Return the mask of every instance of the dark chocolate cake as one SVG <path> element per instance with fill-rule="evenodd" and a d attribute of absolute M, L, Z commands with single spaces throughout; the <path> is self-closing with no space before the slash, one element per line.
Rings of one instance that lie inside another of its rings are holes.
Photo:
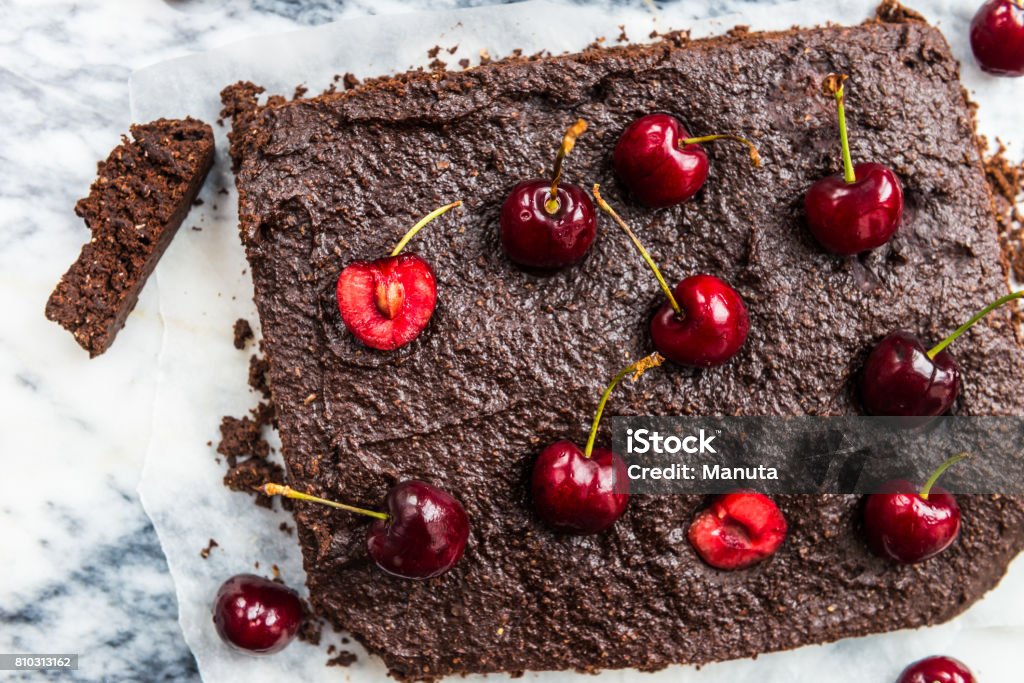
<path fill-rule="evenodd" d="M 92 358 L 107 350 L 136 304 L 139 293 L 186 216 L 213 162 L 214 144 L 212 129 L 203 122 L 188 118 L 182 120 L 163 119 L 131 127 L 132 140 L 125 139 L 98 167 L 98 177 L 87 196 L 77 203 L 75 210 L 91 230 L 91 238 L 83 247 L 79 257 L 62 278 L 47 303 L 46 316 L 69 330 Z"/>
<path fill-rule="evenodd" d="M 699 271 L 723 277 L 739 290 L 749 307 L 751 336 L 731 363 L 709 371 L 666 367 L 615 394 L 612 414 L 838 415 L 860 413 L 851 382 L 870 347 L 892 329 L 907 328 L 936 341 L 1007 288 L 972 118 L 950 50 L 939 31 L 912 17 L 892 16 L 863 25 L 673 41 L 533 60 L 515 59 L 457 73 L 418 73 L 367 83 L 347 92 L 257 106 L 258 87 L 242 83 L 225 91 L 226 112 L 234 115 L 233 156 L 239 171 L 241 233 L 253 273 L 290 484 L 311 493 L 373 507 L 396 480 L 421 477 L 460 498 L 473 525 L 465 557 L 451 572 L 423 583 L 385 576 L 367 559 L 364 519 L 315 505 L 295 504 L 296 515 L 314 609 L 362 641 L 400 679 L 435 678 L 449 673 L 632 667 L 651 671 L 674 663 L 701 663 L 940 622 L 956 615 L 994 586 L 1024 544 L 1024 501 L 1005 497 L 961 497 L 965 529 L 952 549 L 921 565 L 899 567 L 869 553 L 859 527 L 859 498 L 851 496 L 779 496 L 791 534 L 771 561 L 728 574 L 704 565 L 687 542 L 686 529 L 706 500 L 698 496 L 633 497 L 623 518 L 606 534 L 579 537 L 554 534 L 536 520 L 527 496 L 530 465 L 542 446 L 564 437 L 581 442 L 605 381 L 628 361 L 650 353 L 646 321 L 662 295 L 630 244 L 607 220 L 584 262 L 547 276 L 524 272 L 504 258 L 498 239 L 498 210 L 515 182 L 542 174 L 567 125 L 580 117 L 591 123 L 566 168 L 566 182 L 601 183 L 606 197 L 633 223 L 671 281 Z M 860 257 L 840 258 L 823 252 L 810 237 L 802 219 L 802 195 L 812 182 L 839 169 L 834 103 L 819 92 L 828 72 L 846 73 L 853 159 L 886 161 L 900 174 L 906 194 L 905 222 L 892 243 Z M 339 316 L 334 291 L 340 269 L 351 260 L 382 257 L 419 215 L 460 197 L 466 207 L 420 232 L 410 247 L 430 262 L 438 280 L 438 309 L 421 337 L 394 353 L 373 352 L 351 339 Z M 684 206 L 651 212 L 630 201 L 613 177 L 610 160 L 613 143 L 631 119 L 656 111 L 675 113 L 694 135 L 736 131 L 755 139 L 765 163 L 758 169 L 729 146 L 708 147 L 712 172 L 704 189 Z M 1005 310 L 969 332 L 957 351 L 967 379 L 958 414 L 1023 414 L 1023 356 Z"/>

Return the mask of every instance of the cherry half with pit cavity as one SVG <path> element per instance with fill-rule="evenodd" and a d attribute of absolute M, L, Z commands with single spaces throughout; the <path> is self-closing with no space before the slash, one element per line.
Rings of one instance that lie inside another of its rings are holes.
<path fill-rule="evenodd" d="M 844 83 L 846 76 L 831 73 L 825 81 L 825 90 L 834 96 L 837 104 L 844 174 L 827 177 L 814 183 L 805 195 L 805 209 L 808 226 L 815 239 L 828 251 L 843 255 L 853 255 L 879 247 L 889 241 L 900 226 L 904 207 L 902 186 L 896 174 L 886 166 L 875 163 L 863 163 L 853 166 L 847 134 L 844 101 Z"/>
<path fill-rule="evenodd" d="M 934 656 L 917 661 L 906 668 L 901 674 L 897 683 L 977 683 L 974 675 L 964 663 L 951 657 L 943 656 Z"/>
<path fill-rule="evenodd" d="M 443 490 L 418 480 L 406 480 L 394 485 L 387 493 L 385 499 L 386 512 L 370 510 L 328 500 L 297 491 L 287 486 L 271 483 L 266 484 L 260 489 L 267 495 L 279 495 L 298 500 L 317 503 L 374 518 L 367 531 L 367 548 L 369 555 L 379 568 L 390 574 L 406 579 L 426 579 L 438 576 L 453 568 L 463 556 L 469 533 L 469 519 L 461 503 Z"/>
<path fill-rule="evenodd" d="M 969 35 L 973 53 L 981 69 L 995 76 L 1016 77 L 1024 76 L 1024 4 L 1019 0 L 989 0 L 981 6 L 971 22 Z"/>
<path fill-rule="evenodd" d="M 598 185 L 594 185 L 593 192 L 599 207 L 610 215 L 631 240 L 654 274 L 666 297 L 666 302 L 659 307 L 650 323 L 650 331 L 654 346 L 663 356 L 680 365 L 695 367 L 710 367 L 723 364 L 735 355 L 743 345 L 749 331 L 749 317 L 743 301 L 739 294 L 722 280 L 711 275 L 701 274 L 690 276 L 678 283 L 674 291 L 668 285 L 654 261 L 632 230 L 602 198 Z"/>
<path fill-rule="evenodd" d="M 749 491 L 738 491 L 719 496 L 693 520 L 688 532 L 688 540 L 704 561 L 713 567 L 724 570 L 735 570 L 747 568 L 762 561 L 775 554 L 785 540 L 787 533 L 787 524 L 784 516 L 772 499 L 763 494 Z"/>
<path fill-rule="evenodd" d="M 746 145 L 755 166 L 760 166 L 761 161 L 756 147 L 747 139 L 734 135 L 722 134 L 691 137 L 678 119 L 668 114 L 658 113 L 644 116 L 632 122 L 620 136 L 613 153 L 613 166 L 619 178 L 637 200 L 651 208 L 663 208 L 683 203 L 697 193 L 705 183 L 709 170 L 708 158 L 700 143 L 726 139 L 736 141 Z"/>
<path fill-rule="evenodd" d="M 576 534 L 589 534 L 601 532 L 611 527 L 627 508 L 629 494 L 629 483 L 625 463 L 619 455 L 608 449 L 595 449 L 594 445 L 603 411 L 614 387 L 626 376 L 632 374 L 634 382 L 646 371 L 661 364 L 664 359 L 656 352 L 630 365 L 619 372 L 604 391 L 597 407 L 586 446 L 582 451 L 575 443 L 565 440 L 552 443 L 541 452 L 533 466 L 531 484 L 533 505 L 540 518 L 550 527 L 556 530 Z"/>
<path fill-rule="evenodd" d="M 992 311 L 1024 295 L 1022 291 L 1005 295 L 977 313 L 941 342 L 927 351 L 919 338 L 907 331 L 896 331 L 886 336 L 870 353 L 861 374 L 860 385 L 860 398 L 865 411 L 870 415 L 900 417 L 936 417 L 948 412 L 959 394 L 961 383 L 961 372 L 954 358 L 945 350 L 951 343 Z"/>
<path fill-rule="evenodd" d="M 355 261 L 347 265 L 339 275 L 336 291 L 337 304 L 344 324 L 353 336 L 368 347 L 385 351 L 395 350 L 413 341 L 428 324 L 435 308 L 437 292 L 434 274 L 428 263 L 418 255 L 401 253 L 413 236 L 433 219 L 462 204 L 461 200 L 436 209 L 413 226 L 399 242 L 389 256 L 372 261 Z"/>
<path fill-rule="evenodd" d="M 586 122 L 580 118 L 567 130 L 556 156 L 552 178 L 522 181 L 515 186 L 504 202 L 500 216 L 500 236 L 505 253 L 514 262 L 523 266 L 542 269 L 560 268 L 580 260 L 590 248 L 596 235 L 595 209 L 585 190 L 579 186 L 562 182 L 563 163 L 567 155 L 573 150 L 576 140 L 587 128 Z"/>
<path fill-rule="evenodd" d="M 958 536 L 961 524 L 961 514 L 955 496 L 935 484 L 948 468 L 968 457 L 965 452 L 946 460 L 931 476 L 920 490 L 908 480 L 893 480 L 882 485 L 881 492 L 868 495 L 864 510 L 864 527 L 870 548 L 876 554 L 902 564 L 914 564 L 931 558 L 948 548 Z"/>
<path fill-rule="evenodd" d="M 280 651 L 295 638 L 303 622 L 303 609 L 298 595 L 283 584 L 252 574 L 240 574 L 230 578 L 222 584 L 217 593 L 213 607 L 213 621 L 220 638 L 233 648 L 247 653 L 265 655 Z"/>

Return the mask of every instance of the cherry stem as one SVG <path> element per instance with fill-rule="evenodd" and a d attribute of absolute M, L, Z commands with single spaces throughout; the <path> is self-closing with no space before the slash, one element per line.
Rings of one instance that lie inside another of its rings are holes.
<path fill-rule="evenodd" d="M 1014 300 L 1024 297 L 1024 290 L 1008 294 L 996 300 L 978 312 L 951 334 L 930 350 L 927 352 L 928 358 L 933 359 L 961 335 L 992 311 Z"/>
<path fill-rule="evenodd" d="M 587 130 L 588 125 L 585 120 L 579 119 L 567 129 L 555 158 L 552 183 L 550 189 L 550 195 L 545 204 L 545 210 L 551 215 L 556 214 L 560 207 L 557 197 L 557 190 L 562 178 L 562 170 L 565 157 L 572 152 L 578 137 Z"/>
<path fill-rule="evenodd" d="M 920 492 L 920 497 L 927 501 L 932 488 L 943 474 L 951 467 L 959 462 L 968 458 L 969 454 L 965 451 L 948 459 L 938 467 L 926 482 Z"/>
<path fill-rule="evenodd" d="M 598 404 L 584 452 L 585 458 L 590 458 L 592 453 L 601 418 L 607 402 L 614 388 L 626 375 L 633 374 L 632 381 L 634 382 L 638 379 L 648 370 L 661 365 L 665 359 L 656 352 L 631 364 L 618 372 L 605 390 Z"/>
<path fill-rule="evenodd" d="M 404 248 L 412 238 L 417 233 L 426 225 L 436 218 L 446 213 L 452 209 L 462 205 L 462 200 L 456 200 L 456 201 L 436 209 L 425 216 L 418 222 L 405 234 L 392 251 L 390 256 L 397 256 Z"/>
<path fill-rule="evenodd" d="M 854 183 L 856 180 L 849 146 L 844 103 L 844 82 L 849 77 L 841 74 L 829 74 L 824 81 L 824 88 L 827 93 L 833 95 L 836 100 L 844 170 L 844 178 L 846 183 Z"/>
<path fill-rule="evenodd" d="M 313 502 L 386 521 L 390 517 L 385 513 L 361 508 L 321 498 L 292 489 L 290 486 L 273 483 L 267 483 L 258 489 L 269 496 L 279 495 L 287 498 L 309 502 Z"/>
<path fill-rule="evenodd" d="M 761 157 L 755 145 L 750 141 L 740 136 L 728 134 L 718 134 L 696 137 L 686 138 L 677 144 L 681 148 L 691 144 L 696 144 L 724 139 L 738 142 L 743 144 L 748 147 L 751 160 L 755 167 L 761 167 Z"/>
<path fill-rule="evenodd" d="M 679 317 L 683 317 L 683 312 L 667 283 L 652 258 L 634 233 L 618 214 L 602 198 L 599 191 L 599 184 L 595 184 L 592 191 L 599 207 L 605 212 L 610 215 L 619 226 L 629 237 L 653 272 L 659 283 L 672 308 Z"/>

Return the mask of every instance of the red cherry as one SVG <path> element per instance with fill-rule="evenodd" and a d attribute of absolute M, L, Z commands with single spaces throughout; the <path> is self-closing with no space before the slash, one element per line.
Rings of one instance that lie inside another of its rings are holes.
<path fill-rule="evenodd" d="M 700 190 L 707 178 L 709 165 L 706 154 L 699 143 L 720 139 L 729 139 L 745 143 L 750 149 L 755 166 L 760 164 L 760 158 L 755 147 L 746 139 L 730 135 L 714 135 L 692 138 L 676 117 L 667 114 L 659 113 L 644 116 L 632 122 L 622 133 L 613 152 L 613 165 L 618 176 L 638 201 L 652 208 L 662 208 L 685 202 Z"/>
<path fill-rule="evenodd" d="M 1004 295 L 978 312 L 940 343 L 927 351 L 918 338 L 909 332 L 899 331 L 889 334 L 870 353 L 860 378 L 860 395 L 865 411 L 870 414 L 880 416 L 932 417 L 944 414 L 950 409 L 959 393 L 960 385 L 960 370 L 955 360 L 945 349 L 960 336 L 992 311 L 1014 300 L 1024 297 L 1024 291 Z"/>
<path fill-rule="evenodd" d="M 1018 77 L 1024 75 L 1024 8 L 1018 0 L 990 0 L 982 5 L 972 20 L 970 28 L 970 40 L 973 53 L 980 67 L 988 73 L 999 76 Z"/>
<path fill-rule="evenodd" d="M 852 255 L 881 246 L 890 240 L 900 226 L 903 210 L 903 190 L 898 177 L 887 167 L 874 163 L 852 164 L 846 126 L 843 83 L 847 76 L 831 74 L 825 81 L 825 89 L 836 98 L 844 171 L 842 175 L 828 177 L 814 183 L 805 195 L 805 211 L 810 232 L 825 249 L 838 254 Z"/>
<path fill-rule="evenodd" d="M 586 447 L 582 450 L 573 443 L 563 440 L 550 445 L 541 452 L 534 464 L 531 483 L 533 505 L 541 519 L 554 530 L 582 534 L 596 533 L 609 529 L 625 511 L 629 496 L 629 481 L 625 464 L 619 455 L 607 449 L 593 449 L 602 414 L 613 389 L 627 375 L 632 374 L 634 381 L 649 369 L 660 365 L 664 359 L 656 353 L 630 365 L 619 372 L 604 391 L 595 413 Z"/>
<path fill-rule="evenodd" d="M 596 224 L 594 207 L 583 189 L 575 185 L 561 184 L 564 159 L 572 150 L 578 137 L 588 128 L 584 119 L 579 119 L 566 131 L 555 160 L 552 180 L 531 180 L 518 183 L 503 204 L 500 216 L 500 231 L 503 248 L 510 259 L 520 265 L 536 268 L 560 268 L 579 260 L 588 251 L 596 235 Z"/>
<path fill-rule="evenodd" d="M 931 358 L 918 337 L 906 331 L 897 331 L 886 336 L 870 353 L 861 375 L 860 396 L 865 410 L 869 415 L 903 417 L 933 417 L 947 413 L 957 398 L 960 384 L 960 369 L 953 357 L 945 350 Z"/>
<path fill-rule="evenodd" d="M 736 291 L 719 278 L 709 275 L 693 275 L 679 282 L 674 291 L 674 296 L 682 312 L 680 317 L 667 300 L 660 306 L 651 321 L 650 328 L 653 345 L 667 358 L 681 365 L 697 367 L 710 367 L 726 363 L 743 346 L 749 330 L 749 317 L 742 299 Z"/>
<path fill-rule="evenodd" d="M 282 584 L 251 574 L 240 574 L 230 578 L 222 584 L 216 596 L 213 608 L 213 622 L 222 640 L 233 648 L 253 654 L 272 654 L 286 647 L 295 637 L 303 621 L 303 609 L 298 595 Z"/>
<path fill-rule="evenodd" d="M 848 183 L 842 175 L 831 176 L 815 182 L 805 195 L 805 207 L 809 230 L 817 241 L 827 250 L 837 254 L 854 255 L 880 246 L 888 242 L 899 228 L 903 210 L 903 195 L 901 183 L 895 173 L 885 166 L 874 163 L 861 163 L 853 167 L 856 180 Z"/>
<path fill-rule="evenodd" d="M 961 454 L 944 462 L 920 491 L 908 480 L 895 480 L 885 483 L 879 493 L 868 495 L 864 510 L 864 526 L 869 545 L 875 554 L 903 564 L 918 563 L 935 556 L 950 546 L 959 535 L 961 516 L 955 496 L 934 484 L 946 469 L 968 456 Z"/>
<path fill-rule="evenodd" d="M 370 556 L 381 570 L 399 577 L 410 579 L 427 579 L 443 574 L 453 567 L 463 556 L 469 533 L 469 519 L 462 505 L 450 495 L 440 489 L 418 480 L 407 480 L 397 484 L 388 491 L 385 500 L 387 513 L 353 506 L 310 495 L 276 483 L 265 484 L 260 489 L 267 495 L 279 495 L 293 499 L 316 503 L 375 518 L 367 531 L 367 548 Z"/>
<path fill-rule="evenodd" d="M 681 365 L 700 367 L 709 367 L 725 363 L 741 348 L 749 331 L 749 317 L 741 297 L 726 283 L 712 275 L 697 275 L 689 277 L 678 283 L 674 293 L 669 288 L 658 267 L 632 230 L 600 196 L 599 185 L 595 185 L 592 190 L 599 207 L 610 215 L 631 240 L 656 277 L 667 300 L 654 315 L 650 326 L 653 345 L 665 357 Z"/>
<path fill-rule="evenodd" d="M 356 261 L 349 264 L 342 270 L 337 281 L 336 296 L 340 315 L 349 332 L 365 345 L 378 350 L 394 350 L 414 340 L 428 324 L 435 307 L 437 295 L 435 277 L 429 265 L 419 256 L 400 253 L 411 238 L 430 221 L 462 203 L 455 201 L 430 213 L 415 225 L 402 239 L 389 256 L 372 262 Z"/>
<path fill-rule="evenodd" d="M 760 493 L 741 491 L 719 496 L 695 518 L 689 529 L 688 538 L 691 544 L 704 561 L 715 568 L 726 570 L 735 570 L 749 567 L 770 557 L 780 548 L 787 534 L 787 524 L 783 515 L 771 498 Z"/>
<path fill-rule="evenodd" d="M 897 683 L 976 683 L 976 679 L 966 665 L 954 658 L 943 656 L 933 656 L 914 663 L 907 667 L 901 674 Z"/>
<path fill-rule="evenodd" d="M 502 245 L 509 258 L 520 265 L 536 268 L 559 268 L 577 261 L 583 257 L 593 243 L 596 233 L 595 211 L 592 202 L 584 190 L 576 185 L 562 184 L 557 188 L 557 205 L 553 213 L 548 211 L 547 204 L 551 197 L 550 182 L 542 179 L 518 183 L 503 203 L 500 219 Z"/>
<path fill-rule="evenodd" d="M 389 519 L 374 521 L 368 529 L 367 540 L 369 553 L 378 566 L 387 572 L 403 578 L 424 579 L 435 577 L 450 570 L 463 556 L 469 533 L 469 519 L 462 505 L 446 492 L 421 481 L 409 480 L 397 484 L 388 491 L 386 498 Z"/>
<path fill-rule="evenodd" d="M 532 476 L 532 495 L 535 509 L 543 521 L 554 529 L 571 533 L 587 534 L 600 532 L 610 527 L 625 511 L 628 501 L 628 478 L 625 464 L 621 457 L 608 449 L 595 449 L 588 458 L 576 444 L 563 440 L 550 445 L 542 451 L 534 465 Z"/>

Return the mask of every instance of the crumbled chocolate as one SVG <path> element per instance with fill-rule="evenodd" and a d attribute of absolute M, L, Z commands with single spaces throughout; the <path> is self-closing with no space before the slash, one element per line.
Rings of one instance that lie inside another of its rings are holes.
<path fill-rule="evenodd" d="M 217 452 L 225 456 L 230 467 L 234 467 L 240 458 L 246 457 L 265 458 L 269 455 L 270 448 L 268 443 L 262 434 L 262 425 L 260 421 L 248 416 L 240 418 L 229 416 L 223 416 L 220 427 L 221 439 L 217 447 Z"/>
<path fill-rule="evenodd" d="M 258 392 L 266 399 L 270 400 L 271 394 L 268 379 L 269 363 L 264 357 L 257 355 L 253 355 L 250 359 L 248 383 L 252 389 Z"/>
<path fill-rule="evenodd" d="M 1014 164 L 1006 158 L 1006 147 L 1000 141 L 996 152 L 986 157 L 985 162 L 986 176 L 992 189 L 995 213 L 999 232 L 1000 241 L 1009 271 L 1018 282 L 1024 282 L 1024 212 L 1021 208 L 1020 201 L 1024 192 L 1024 162 Z"/>
<path fill-rule="evenodd" d="M 246 344 L 254 338 L 254 334 L 250 324 L 246 319 L 239 318 L 234 324 L 233 329 L 234 339 L 233 343 L 235 348 L 241 350 L 245 348 Z"/>
<path fill-rule="evenodd" d="M 272 498 L 260 492 L 258 488 L 269 482 L 282 482 L 286 478 L 283 468 L 279 465 L 263 458 L 254 457 L 230 466 L 223 480 L 225 485 L 233 491 L 244 492 L 255 496 L 255 501 L 258 506 L 272 508 Z"/>
<path fill-rule="evenodd" d="M 202 559 L 208 559 L 213 548 L 219 547 L 219 545 L 214 539 L 210 538 L 208 543 L 206 547 L 202 549 L 199 553 Z"/>
<path fill-rule="evenodd" d="M 360 80 L 352 73 L 345 73 L 343 77 L 343 85 L 345 90 L 350 90 L 356 88 L 360 84 Z"/>
<path fill-rule="evenodd" d="M 321 641 L 324 625 L 323 620 L 316 616 L 307 600 L 301 600 L 303 615 L 303 622 L 298 633 L 298 638 L 302 641 L 315 646 L 319 645 Z"/>
<path fill-rule="evenodd" d="M 337 655 L 327 660 L 326 665 L 333 667 L 337 666 L 344 667 L 352 666 L 358 659 L 355 653 L 347 651 L 339 651 Z"/>

